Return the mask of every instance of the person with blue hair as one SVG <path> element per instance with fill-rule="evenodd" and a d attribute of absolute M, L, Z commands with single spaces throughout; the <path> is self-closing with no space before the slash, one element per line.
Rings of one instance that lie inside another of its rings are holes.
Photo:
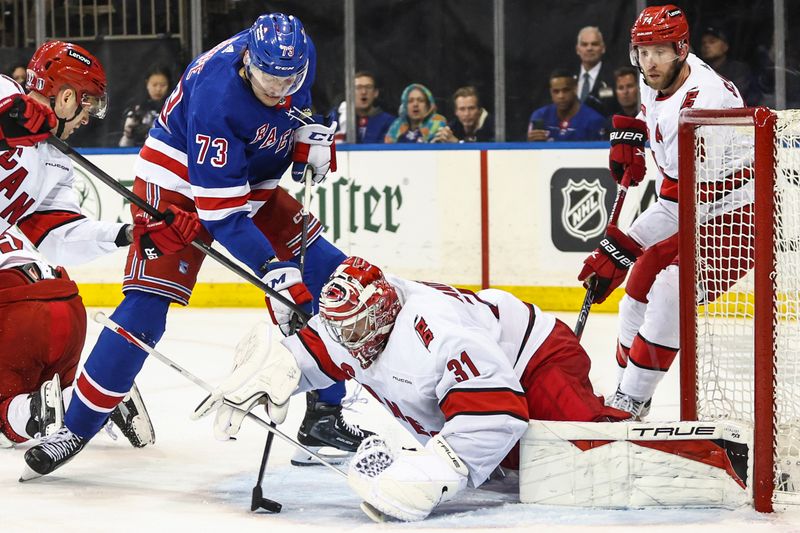
<path fill-rule="evenodd" d="M 320 183 L 336 166 L 334 140 L 335 122 L 327 124 L 311 115 L 311 87 L 315 79 L 316 51 L 299 18 L 275 12 L 259 17 L 250 29 L 240 32 L 194 59 L 166 100 L 135 163 L 134 192 L 162 211 L 170 205 L 198 214 L 203 227 L 198 237 L 209 245 L 215 240 L 271 287 L 308 312 L 316 312 L 320 288 L 346 256 L 321 236 L 323 227 L 315 217 L 309 217 L 304 272 L 298 268 L 303 226 L 300 204 L 277 183 L 291 164 L 293 179 L 300 182 L 309 166 L 313 183 Z M 75 392 L 64 418 L 65 427 L 26 452 L 24 479 L 47 475 L 74 457 L 103 426 L 110 412 L 127 395 L 148 354 L 110 331 L 102 332 L 76 381 Z M 205 255 L 193 246 L 164 256 L 153 246 L 144 258 L 139 252 L 128 253 L 123 284 L 124 298 L 111 319 L 154 347 L 165 332 L 167 311 L 172 302 L 187 306 Z M 297 439 L 315 451 L 327 446 L 353 453 L 368 432 L 344 422 L 341 412 L 344 384 L 339 382 L 325 390 L 308 393 L 307 412 Z M 293 310 L 273 300 L 268 306 L 270 316 L 286 335 L 292 331 Z M 134 218 L 145 216 L 138 207 L 131 207 Z M 295 464 L 302 464 L 306 458 L 296 458 Z"/>

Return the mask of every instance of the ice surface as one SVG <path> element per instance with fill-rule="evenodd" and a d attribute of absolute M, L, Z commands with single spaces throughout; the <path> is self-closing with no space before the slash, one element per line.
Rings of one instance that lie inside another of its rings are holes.
<path fill-rule="evenodd" d="M 148 533 L 154 531 L 274 532 L 411 530 L 428 531 L 502 529 L 506 531 L 614 531 L 646 527 L 646 531 L 725 531 L 800 530 L 800 511 L 769 516 L 746 509 L 731 511 L 709 509 L 604 511 L 518 504 L 513 482 L 492 484 L 492 490 L 474 490 L 437 510 L 429 520 L 413 524 L 374 524 L 358 509 L 358 501 L 342 478 L 322 467 L 293 467 L 288 464 L 294 449 L 276 438 L 264 485 L 264 496 L 284 504 L 281 514 L 250 513 L 250 492 L 255 482 L 266 432 L 246 421 L 237 441 L 219 442 L 213 439 L 210 418 L 193 423 L 188 416 L 205 395 L 199 388 L 156 360 L 149 360 L 137 381 L 154 422 L 157 440 L 155 446 L 133 450 L 122 437 L 114 442 L 102 431 L 75 459 L 52 475 L 23 484 L 18 483 L 24 448 L 0 450 L 0 529 L 3 533 L 41 531 L 53 533 L 100 531 Z M 264 310 L 192 309 L 172 308 L 166 334 L 158 350 L 212 384 L 222 379 L 229 369 L 233 347 L 251 325 L 265 316 Z M 582 340 L 593 360 L 591 376 L 599 394 L 609 394 L 615 386 L 614 346 L 617 315 L 592 314 Z M 378 431 L 396 442 L 412 442 L 397 423 L 364 393 L 347 414 L 349 420 Z M 674 367 L 655 396 L 651 419 L 678 419 L 678 372 Z M 294 436 L 304 411 L 304 396 L 294 397 L 283 431 Z M 85 356 L 91 348 L 101 327 L 90 321 Z M 574 314 L 566 313 L 559 316 L 572 325 Z"/>

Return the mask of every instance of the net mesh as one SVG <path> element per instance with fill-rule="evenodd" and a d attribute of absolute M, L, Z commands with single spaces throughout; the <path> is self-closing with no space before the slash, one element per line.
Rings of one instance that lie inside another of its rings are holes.
<path fill-rule="evenodd" d="M 775 148 L 776 158 L 775 211 L 774 215 L 776 266 L 775 270 L 776 290 L 774 301 L 776 316 L 773 332 L 756 332 L 754 326 L 754 286 L 752 268 L 758 249 L 753 238 L 754 150 L 755 127 L 704 126 L 697 128 L 695 148 L 697 178 L 695 197 L 698 212 L 695 233 L 697 261 L 696 277 L 698 298 L 697 329 L 697 414 L 699 419 L 733 419 L 754 422 L 754 335 L 772 335 L 775 351 L 775 497 L 775 502 L 797 503 L 800 492 L 800 321 L 798 315 L 800 304 L 800 111 L 786 111 L 778 113 Z"/>

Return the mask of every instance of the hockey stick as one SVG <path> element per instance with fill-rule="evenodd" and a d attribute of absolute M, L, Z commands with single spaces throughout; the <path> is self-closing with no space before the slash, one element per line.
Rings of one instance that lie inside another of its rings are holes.
<path fill-rule="evenodd" d="M 213 393 L 214 387 L 208 383 L 133 335 L 102 312 L 97 312 L 92 316 L 96 322 L 116 333 L 132 344 L 138 347 L 177 372 L 190 381 L 209 393 Z M 247 412 L 246 417 L 252 420 L 267 430 L 272 434 L 276 435 L 289 444 L 309 454 L 342 477 L 347 478 L 347 474 L 307 447 L 288 436 L 276 427 L 273 426 L 251 412 Z M 237 405 L 223 398 L 223 403 L 237 409 L 241 410 Z"/>
<path fill-rule="evenodd" d="M 47 142 L 115 191 L 127 200 L 144 211 L 156 220 L 163 220 L 165 215 L 149 204 L 143 199 L 124 186 L 75 150 L 62 140 L 54 136 L 49 136 Z M 294 311 L 305 325 L 310 316 L 292 301 L 286 298 L 249 272 L 216 250 L 199 239 L 195 239 L 191 244 L 216 261 L 247 281 L 254 285 L 273 298 L 279 301 Z"/>
<path fill-rule="evenodd" d="M 574 333 L 579 340 L 581 339 L 595 294 L 596 280 L 593 279 L 590 283 L 585 295 L 574 330 Z M 630 183 L 630 179 L 626 172 L 618 187 L 616 197 L 612 209 L 608 226 L 617 224 L 622 206 L 624 202 Z"/>
<path fill-rule="evenodd" d="M 304 171 L 304 198 L 301 211 L 302 217 L 302 221 L 300 259 L 300 267 L 301 279 L 304 272 L 305 260 L 308 237 L 309 208 L 310 204 L 312 177 L 312 170 L 309 164 Z M 262 453 L 261 461 L 257 481 L 252 490 L 251 505 L 251 511 L 255 511 L 261 507 L 269 511 L 270 509 L 263 506 L 262 502 L 271 500 L 263 498 L 263 494 L 262 483 L 271 449 L 274 434 L 271 431 L 267 436 L 264 449 Z M 303 324 L 297 323 L 296 315 L 292 317 L 293 323 L 291 327 L 294 332 L 300 329 Z M 275 428 L 275 423 L 271 421 L 271 425 Z"/>

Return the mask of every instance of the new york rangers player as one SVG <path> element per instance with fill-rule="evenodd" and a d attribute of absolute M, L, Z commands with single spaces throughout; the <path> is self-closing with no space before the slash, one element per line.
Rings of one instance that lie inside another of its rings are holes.
<path fill-rule="evenodd" d="M 79 45 L 51 40 L 39 47 L 28 65 L 26 85 L 30 93 L 26 95 L 21 86 L 7 76 L 0 76 L 0 140 L 6 149 L 0 152 L 0 447 L 58 431 L 62 421 L 61 388 L 72 384 L 85 336 L 86 318 L 77 287 L 62 268 L 50 266 L 80 264 L 133 243 L 141 249 L 142 242 L 157 244 L 167 251 L 173 251 L 191 241 L 200 229 L 196 215 L 174 210 L 169 223 L 146 224 L 138 219 L 134 225 L 91 220 L 83 215 L 73 188 L 73 169 L 71 160 L 43 141 L 52 134 L 64 140 L 93 117 L 102 118 L 106 110 L 106 77 L 103 67 L 96 58 Z M 112 414 L 119 421 L 120 409 Z"/>
<path fill-rule="evenodd" d="M 617 358 L 620 369 L 619 387 L 609 404 L 641 417 L 649 413 L 649 400 L 679 351 L 679 336 L 677 242 L 678 220 L 678 122 L 680 111 L 686 108 L 736 108 L 745 106 L 737 88 L 689 51 L 689 26 L 683 11 L 674 5 L 649 6 L 641 12 L 631 30 L 631 62 L 642 71 L 640 86 L 642 101 L 639 119 L 614 115 L 611 138 L 610 167 L 613 177 L 619 182 L 639 183 L 645 174 L 644 142 L 648 137 L 653 158 L 659 170 L 657 180 L 658 200 L 642 213 L 626 233 L 610 225 L 602 245 L 585 260 L 579 280 L 596 282 L 595 302 L 602 302 L 625 278 L 628 270 L 633 265 L 619 309 L 620 317 Z M 751 218 L 752 184 L 746 170 L 736 181 L 738 190 L 724 190 L 721 176 L 707 176 L 707 218 L 720 217 L 715 224 L 701 228 L 700 238 L 711 247 L 724 241 L 725 235 L 716 233 L 733 224 L 747 224 Z M 751 248 L 742 247 L 743 257 L 732 257 L 737 248 L 731 247 L 714 258 L 706 258 L 707 278 L 704 299 L 710 302 L 738 279 L 728 274 L 725 280 L 715 279 L 725 263 L 741 264 L 739 277 L 752 265 Z M 746 168 L 747 150 L 743 140 L 721 127 L 727 138 L 712 143 L 726 149 L 713 157 L 727 158 L 730 168 Z"/>
<path fill-rule="evenodd" d="M 299 180 L 308 164 L 312 167 L 314 182 L 320 182 L 335 165 L 333 138 L 336 126 L 310 123 L 311 89 L 314 80 L 316 53 L 312 42 L 297 17 L 277 13 L 260 16 L 252 27 L 218 44 L 192 61 L 167 100 L 136 161 L 134 191 L 161 210 L 173 205 L 198 214 L 204 228 L 199 236 L 209 244 L 215 239 L 266 282 L 298 304 L 310 307 L 313 297 L 345 255 L 320 236 L 322 227 L 315 218 L 309 223 L 304 283 L 295 262 L 301 247 L 302 218 L 300 204 L 278 185 L 279 178 L 294 160 L 293 177 Z M 100 428 L 108 413 L 129 390 L 147 355 L 109 331 L 102 333 L 77 381 L 76 396 L 65 414 L 65 429 L 26 453 L 29 477 L 47 474 L 73 457 Z M 114 320 L 154 346 L 163 336 L 169 303 L 187 304 L 205 255 L 190 247 L 172 255 L 161 256 L 156 246 L 142 254 L 134 250 L 128 256 L 123 285 L 124 299 L 113 315 Z M 342 418 L 340 401 L 344 394 L 343 383 L 309 397 L 308 410 L 298 438 L 310 447 L 333 446 L 353 452 L 365 435 L 359 428 L 348 425 Z M 289 309 L 276 302 L 270 306 L 270 316 L 287 332 L 291 316 Z"/>
<path fill-rule="evenodd" d="M 395 453 L 375 435 L 363 441 L 350 466 L 349 484 L 371 507 L 402 520 L 423 520 L 441 502 L 450 500 L 467 485 L 480 486 L 498 465 L 517 468 L 519 464 L 518 443 L 530 420 L 613 421 L 627 419 L 630 414 L 604 405 L 602 397 L 595 396 L 588 375 L 591 362 L 570 328 L 550 314 L 503 291 L 490 289 L 474 293 L 442 284 L 415 282 L 389 275 L 360 257 L 346 258 L 322 290 L 319 313 L 303 329 L 281 341 L 291 354 L 274 349 L 267 354 L 261 370 L 251 381 L 225 397 L 248 409 L 265 400 L 280 406 L 293 393 L 327 385 L 341 379 L 353 379 L 362 384 L 423 446 L 419 451 Z M 218 407 L 215 424 L 218 433 L 235 434 L 242 416 L 230 407 L 218 404 L 220 396 L 213 397 L 198 408 L 199 415 Z"/>

